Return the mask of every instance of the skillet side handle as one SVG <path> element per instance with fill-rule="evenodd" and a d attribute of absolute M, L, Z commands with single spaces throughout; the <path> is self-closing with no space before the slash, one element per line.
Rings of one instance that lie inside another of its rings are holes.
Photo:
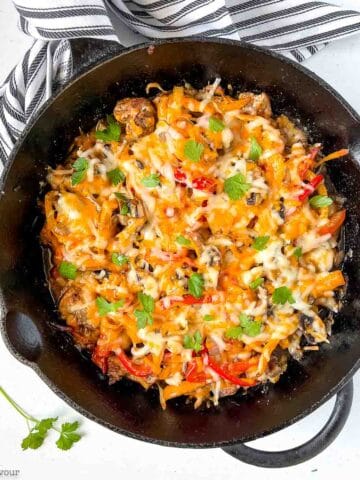
<path fill-rule="evenodd" d="M 353 399 L 353 382 L 351 379 L 337 394 L 336 401 L 330 417 L 325 425 L 318 434 L 302 445 L 291 449 L 277 452 L 269 451 L 263 451 L 249 447 L 243 444 L 222 448 L 226 453 L 243 462 L 256 466 L 267 468 L 282 468 L 296 465 L 306 461 L 316 456 L 329 446 L 335 439 L 341 431 L 344 426 L 349 415 Z"/>

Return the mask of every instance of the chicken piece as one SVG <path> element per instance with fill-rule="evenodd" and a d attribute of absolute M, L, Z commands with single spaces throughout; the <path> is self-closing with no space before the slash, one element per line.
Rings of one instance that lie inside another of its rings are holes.
<path fill-rule="evenodd" d="M 89 293 L 76 286 L 71 286 L 63 294 L 59 303 L 59 309 L 62 316 L 66 321 L 67 325 L 72 326 L 72 333 L 77 344 L 82 348 L 90 348 L 94 347 L 98 339 L 100 333 L 97 325 L 89 319 L 86 305 L 89 303 Z"/>
<path fill-rule="evenodd" d="M 270 118 L 272 114 L 271 105 L 270 100 L 267 94 L 263 93 L 257 95 L 253 93 L 249 92 L 244 92 L 239 95 L 239 99 L 251 97 L 251 101 L 244 106 L 241 113 L 246 113 L 252 115 L 257 115 L 262 116 L 266 118 Z"/>
<path fill-rule="evenodd" d="M 286 145 L 291 147 L 295 143 L 301 142 L 303 144 L 307 143 L 305 135 L 303 131 L 296 127 L 294 123 L 288 119 L 285 115 L 280 115 L 277 119 L 276 124 L 277 122 L 277 128 L 279 128 L 281 132 L 284 137 Z"/>
<path fill-rule="evenodd" d="M 144 98 L 126 98 L 117 102 L 117 103 L 114 109 L 114 116 L 118 122 L 125 125 L 127 140 L 135 140 L 141 137 L 149 134 L 153 132 L 155 128 L 156 118 L 156 112 L 152 102 Z"/>

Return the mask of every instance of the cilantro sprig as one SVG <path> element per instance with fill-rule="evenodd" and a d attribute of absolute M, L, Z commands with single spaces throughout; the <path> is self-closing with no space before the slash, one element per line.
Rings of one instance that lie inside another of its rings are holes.
<path fill-rule="evenodd" d="M 252 245 L 253 248 L 259 251 L 261 251 L 265 249 L 270 238 L 270 236 L 266 235 L 268 236 L 262 236 L 256 237 Z"/>
<path fill-rule="evenodd" d="M 59 266 L 58 269 L 59 274 L 64 278 L 73 280 L 76 278 L 77 274 L 77 268 L 74 264 L 70 263 L 72 262 L 62 261 Z"/>
<path fill-rule="evenodd" d="M 112 263 L 113 263 L 117 266 L 122 266 L 129 262 L 129 258 L 126 255 L 118 253 L 112 253 L 111 257 Z"/>
<path fill-rule="evenodd" d="M 68 423 L 68 422 L 63 423 L 60 428 L 56 427 L 55 424 L 59 417 L 51 417 L 42 419 L 38 419 L 29 414 L 12 399 L 4 389 L 0 385 L 0 393 L 12 406 L 26 421 L 29 432 L 27 436 L 22 441 L 21 446 L 23 450 L 32 449 L 37 449 L 42 446 L 50 430 L 54 430 L 60 434 L 56 442 L 57 447 L 62 450 L 68 450 L 73 447 L 74 443 L 78 442 L 81 438 L 81 436 L 78 432 L 79 422 Z"/>
<path fill-rule="evenodd" d="M 293 256 L 295 256 L 298 260 L 302 255 L 302 248 L 300 247 L 296 247 L 293 252 Z"/>
<path fill-rule="evenodd" d="M 224 192 L 228 195 L 231 200 L 238 200 L 244 196 L 246 192 L 250 189 L 251 185 L 248 183 L 246 183 L 246 179 L 244 175 L 240 173 L 238 173 L 226 179 L 224 183 Z"/>
<path fill-rule="evenodd" d="M 239 325 L 229 328 L 225 333 L 226 338 L 233 339 L 240 339 L 242 335 L 246 335 L 251 337 L 255 337 L 260 334 L 261 328 L 261 322 L 252 319 L 242 312 L 239 316 Z"/>
<path fill-rule="evenodd" d="M 189 246 L 191 243 L 191 241 L 182 235 L 178 235 L 176 239 L 176 243 L 177 243 L 182 246 Z"/>
<path fill-rule="evenodd" d="M 275 289 L 272 296 L 272 300 L 274 304 L 278 304 L 285 305 L 288 301 L 289 305 L 295 303 L 295 300 L 290 289 L 286 286 L 282 286 Z"/>
<path fill-rule="evenodd" d="M 119 308 L 123 307 L 125 302 L 124 299 L 112 303 L 107 301 L 104 297 L 100 296 L 96 298 L 96 305 L 100 316 L 104 316 L 108 314 L 109 313 L 115 313 Z"/>
<path fill-rule="evenodd" d="M 85 179 L 86 173 L 89 167 L 89 163 L 87 159 L 83 157 L 80 157 L 72 164 L 74 171 L 71 177 L 71 182 L 72 186 L 74 186 L 80 183 Z"/>
<path fill-rule="evenodd" d="M 155 301 L 153 297 L 149 295 L 139 292 L 137 296 L 140 303 L 143 308 L 142 310 L 138 309 L 134 310 L 134 314 L 137 320 L 137 327 L 140 329 L 144 328 L 148 325 L 153 325 L 153 317 L 152 315 L 154 311 L 155 307 Z"/>
<path fill-rule="evenodd" d="M 118 168 L 116 168 L 107 172 L 107 176 L 111 183 L 116 186 L 117 185 L 123 182 L 124 182 L 125 178 L 126 178 L 124 173 Z"/>
<path fill-rule="evenodd" d="M 141 182 L 145 187 L 150 188 L 154 188 L 160 185 L 160 175 L 158 174 L 154 174 L 154 173 L 142 178 Z"/>
<path fill-rule="evenodd" d="M 251 137 L 250 140 L 250 144 L 249 159 L 254 162 L 256 162 L 259 158 L 262 153 L 262 148 L 258 142 L 255 137 Z"/>
<path fill-rule="evenodd" d="M 204 284 L 204 280 L 203 275 L 202 275 L 198 273 L 194 273 L 189 277 L 188 284 L 188 289 L 191 295 L 192 295 L 196 298 L 200 298 L 203 294 Z"/>
<path fill-rule="evenodd" d="M 199 143 L 194 140 L 189 140 L 185 143 L 184 148 L 184 153 L 185 157 L 191 161 L 196 163 L 199 162 L 202 156 L 204 150 L 204 146 L 200 143 Z"/>
<path fill-rule="evenodd" d="M 263 277 L 259 277 L 257 278 L 251 282 L 250 283 L 249 285 L 252 290 L 254 290 L 256 289 L 263 284 L 265 280 L 264 279 Z"/>
<path fill-rule="evenodd" d="M 201 333 L 197 330 L 193 335 L 185 334 L 183 340 L 183 345 L 185 349 L 191 349 L 195 351 L 195 352 L 199 352 L 202 348 L 202 337 Z"/>
<path fill-rule="evenodd" d="M 111 115 L 107 115 L 106 120 L 107 118 L 108 127 L 102 130 L 99 130 L 95 132 L 96 139 L 101 140 L 105 143 L 109 143 L 112 141 L 119 141 L 120 137 L 121 131 L 120 125 L 116 122 L 115 118 Z"/>
<path fill-rule="evenodd" d="M 209 122 L 209 130 L 216 133 L 219 132 L 221 132 L 225 127 L 225 125 L 223 121 L 216 117 L 210 117 Z"/>

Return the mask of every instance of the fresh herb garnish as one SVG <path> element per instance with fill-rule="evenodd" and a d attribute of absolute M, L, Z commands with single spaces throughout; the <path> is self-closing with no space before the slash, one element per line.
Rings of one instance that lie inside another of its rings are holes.
<path fill-rule="evenodd" d="M 62 261 L 59 266 L 58 270 L 60 274 L 63 278 L 75 280 L 77 273 L 77 268 L 74 264 L 70 263 L 72 262 Z"/>
<path fill-rule="evenodd" d="M 123 307 L 125 302 L 124 299 L 112 303 L 107 301 L 104 297 L 99 296 L 96 300 L 97 309 L 100 316 L 104 316 L 108 314 L 109 313 L 115 313 L 119 308 Z"/>
<path fill-rule="evenodd" d="M 158 174 L 151 174 L 148 176 L 144 177 L 141 181 L 141 182 L 145 187 L 150 188 L 154 188 L 160 185 L 160 175 Z"/>
<path fill-rule="evenodd" d="M 245 176 L 239 173 L 226 179 L 224 183 L 224 190 L 231 200 L 238 200 L 244 196 L 246 192 L 250 189 L 251 186 L 248 182 L 247 184 Z"/>
<path fill-rule="evenodd" d="M 275 289 L 272 296 L 272 300 L 274 304 L 279 304 L 284 305 L 287 301 L 290 305 L 291 304 L 295 303 L 295 300 L 290 289 L 286 286 L 282 286 Z"/>
<path fill-rule="evenodd" d="M 255 137 L 250 137 L 250 146 L 249 159 L 252 161 L 256 162 L 259 158 L 262 153 L 262 149 Z"/>
<path fill-rule="evenodd" d="M 86 175 L 87 170 L 89 167 L 89 163 L 87 159 L 83 157 L 80 157 L 74 162 L 73 167 L 74 171 L 71 177 L 71 182 L 73 187 L 83 181 Z"/>
<path fill-rule="evenodd" d="M 183 344 L 184 348 L 194 350 L 195 352 L 199 352 L 202 348 L 202 336 L 200 332 L 196 331 L 193 336 L 188 334 L 184 335 Z"/>
<path fill-rule="evenodd" d="M 209 127 L 210 131 L 215 132 L 221 132 L 225 127 L 225 125 L 223 121 L 215 117 L 210 117 L 209 122 Z"/>
<path fill-rule="evenodd" d="M 200 143 L 199 143 L 194 140 L 189 140 L 185 143 L 184 148 L 184 154 L 190 161 L 195 162 L 199 162 L 203 153 L 204 149 L 204 146 Z"/>
<path fill-rule="evenodd" d="M 229 328 L 225 333 L 226 338 L 238 339 L 244 334 L 248 336 L 254 337 L 260 334 L 261 328 L 261 322 L 252 320 L 250 317 L 242 313 L 239 315 L 239 319 L 240 325 Z"/>
<path fill-rule="evenodd" d="M 260 237 L 256 237 L 252 245 L 253 248 L 259 251 L 263 250 L 265 249 L 270 238 L 270 236 L 258 236 Z"/>
<path fill-rule="evenodd" d="M 108 143 L 112 141 L 119 141 L 120 137 L 121 131 L 120 125 L 116 122 L 115 118 L 111 115 L 107 115 L 107 119 L 108 127 L 103 130 L 99 130 L 95 132 L 96 139 L 101 140 L 106 143 Z"/>
<path fill-rule="evenodd" d="M 260 277 L 258 277 L 249 284 L 250 288 L 254 290 L 258 288 L 258 287 L 264 283 L 264 278 Z"/>
<path fill-rule="evenodd" d="M 213 315 L 207 314 L 203 316 L 205 322 L 206 321 L 214 321 L 215 319 L 215 317 Z"/>
<path fill-rule="evenodd" d="M 79 428 L 79 422 L 67 423 L 63 423 L 61 426 L 61 430 L 54 425 L 58 418 L 59 417 L 47 418 L 40 420 L 28 414 L 10 397 L 4 389 L 0 385 L 0 392 L 4 397 L 26 421 L 29 429 L 29 433 L 22 441 L 21 446 L 23 450 L 30 449 L 38 449 L 44 442 L 49 430 L 54 430 L 60 434 L 56 444 L 59 449 L 66 450 L 70 449 L 74 443 L 80 441 L 81 435 L 75 431 Z"/>
<path fill-rule="evenodd" d="M 153 324 L 153 318 L 152 314 L 155 308 L 155 303 L 154 298 L 149 295 L 139 292 L 137 296 L 139 301 L 143 308 L 143 310 L 137 309 L 135 310 L 134 314 L 137 320 L 137 327 L 140 329 L 145 328 L 146 324 L 151 325 Z"/>
<path fill-rule="evenodd" d="M 80 435 L 76 431 L 79 426 L 79 422 L 76 421 L 71 423 L 67 422 L 63 424 L 62 423 L 60 436 L 56 443 L 59 449 L 68 450 L 72 447 L 74 443 L 80 440 Z"/>
<path fill-rule="evenodd" d="M 203 294 L 204 284 L 204 280 L 203 275 L 202 275 L 198 273 L 194 273 L 189 277 L 188 284 L 188 289 L 191 295 L 192 295 L 196 298 L 200 298 Z"/>
<path fill-rule="evenodd" d="M 302 248 L 300 247 L 296 247 L 293 252 L 293 255 L 297 258 L 299 259 L 302 255 Z"/>
<path fill-rule="evenodd" d="M 129 258 L 123 254 L 117 253 L 112 253 L 111 258 L 112 262 L 116 265 L 118 266 L 122 266 L 129 262 Z"/>
<path fill-rule="evenodd" d="M 310 205 L 314 208 L 321 208 L 329 206 L 333 203 L 333 201 L 330 197 L 323 195 L 315 195 L 317 196 L 313 196 L 309 201 Z"/>
<path fill-rule="evenodd" d="M 128 204 L 124 203 L 121 207 L 120 210 L 120 214 L 123 215 L 127 215 L 130 211 Z"/>
<path fill-rule="evenodd" d="M 120 183 L 124 182 L 125 178 L 125 174 L 118 168 L 116 168 L 112 170 L 107 172 L 107 176 L 113 185 L 117 185 Z"/>
<path fill-rule="evenodd" d="M 177 236 L 176 241 L 179 245 L 185 246 L 189 246 L 191 243 L 191 241 L 182 235 L 178 235 L 180 236 Z"/>
<path fill-rule="evenodd" d="M 122 202 L 127 202 L 129 200 L 127 196 L 124 193 L 120 192 L 114 192 L 116 197 L 120 200 L 124 201 Z"/>

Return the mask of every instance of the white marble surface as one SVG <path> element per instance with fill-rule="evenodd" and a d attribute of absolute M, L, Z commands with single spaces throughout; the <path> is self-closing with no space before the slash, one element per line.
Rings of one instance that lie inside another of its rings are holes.
<path fill-rule="evenodd" d="M 84 438 L 70 452 L 60 452 L 53 444 L 53 437 L 38 451 L 21 451 L 20 442 L 26 431 L 26 425 L 11 407 L 0 397 L 0 470 L 6 468 L 21 470 L 18 478 L 32 480 L 49 478 L 56 480 L 71 478 L 93 480 L 110 475 L 117 478 L 138 479 L 150 476 L 159 480 L 191 478 L 210 480 L 220 478 L 235 480 L 242 478 L 287 480 L 290 474 L 293 479 L 308 478 L 322 479 L 345 478 L 356 478 L 355 470 L 360 467 L 360 442 L 359 438 L 360 416 L 360 374 L 355 375 L 355 395 L 353 408 L 346 426 L 335 442 L 324 452 L 314 459 L 298 466 L 287 469 L 267 471 L 240 463 L 218 450 L 185 450 L 166 448 L 143 443 L 120 436 L 84 418 L 70 408 L 48 389 L 32 370 L 14 360 L 0 340 L 0 384 L 21 403 L 24 408 L 36 416 L 60 416 L 70 420 L 81 419 Z M 359 66 L 360 35 L 333 43 L 304 64 L 337 89 L 360 113 L 360 71 Z M 1 57 L 0 68 L 0 82 L 4 79 L 9 71 L 31 44 L 31 40 L 16 29 L 16 13 L 10 0 L 0 0 Z M 251 445 L 269 450 L 290 448 L 310 438 L 325 422 L 333 404 L 332 399 L 310 416 L 285 430 L 257 441 Z M 358 0 L 344 0 L 338 3 L 350 8 L 360 8 Z"/>

